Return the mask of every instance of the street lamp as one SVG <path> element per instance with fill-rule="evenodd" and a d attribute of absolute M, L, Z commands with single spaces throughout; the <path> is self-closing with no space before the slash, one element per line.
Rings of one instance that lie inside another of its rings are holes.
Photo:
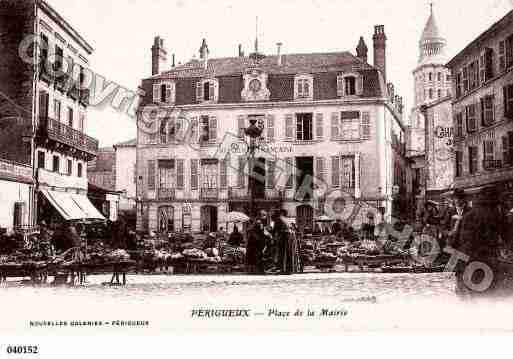
<path fill-rule="evenodd" d="M 255 215 L 254 196 L 254 169 L 255 153 L 258 146 L 257 145 L 256 139 L 260 137 L 264 129 L 258 126 L 257 125 L 257 119 L 249 119 L 250 126 L 244 130 L 246 135 L 250 138 L 250 141 L 248 149 L 250 161 L 249 162 L 249 176 L 250 176 L 248 184 L 250 206 L 249 210 L 249 214 L 252 219 Z"/>

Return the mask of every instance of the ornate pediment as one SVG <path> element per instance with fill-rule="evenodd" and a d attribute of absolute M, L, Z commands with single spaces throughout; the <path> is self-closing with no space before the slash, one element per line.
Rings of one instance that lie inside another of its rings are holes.
<path fill-rule="evenodd" d="M 249 102 L 254 101 L 268 101 L 270 98 L 270 92 L 267 87 L 268 85 L 267 81 L 268 77 L 266 73 L 256 68 L 252 68 L 246 70 L 243 75 L 244 81 L 244 87 L 241 94 L 242 99 Z"/>

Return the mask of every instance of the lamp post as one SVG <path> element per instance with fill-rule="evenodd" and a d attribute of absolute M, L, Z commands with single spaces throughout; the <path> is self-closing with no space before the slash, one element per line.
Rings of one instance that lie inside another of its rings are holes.
<path fill-rule="evenodd" d="M 249 199 L 250 204 L 249 213 L 250 217 L 254 218 L 255 213 L 254 198 L 254 168 L 255 154 L 257 147 L 256 139 L 260 137 L 264 129 L 256 125 L 257 121 L 256 119 L 249 119 L 250 126 L 245 129 L 245 133 L 250 139 L 248 150 L 249 154 L 249 177 L 248 181 Z"/>

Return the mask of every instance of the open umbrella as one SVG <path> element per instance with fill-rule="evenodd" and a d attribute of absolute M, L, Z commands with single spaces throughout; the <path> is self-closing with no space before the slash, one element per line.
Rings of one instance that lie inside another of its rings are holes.
<path fill-rule="evenodd" d="M 328 216 L 327 215 L 323 215 L 319 217 L 314 221 L 319 222 L 333 222 L 334 220 Z"/>
<path fill-rule="evenodd" d="M 230 212 L 227 214 L 227 218 L 226 222 L 235 223 L 241 223 L 248 222 L 250 219 L 247 215 L 241 212 L 239 212 L 233 211 L 235 212 Z"/>

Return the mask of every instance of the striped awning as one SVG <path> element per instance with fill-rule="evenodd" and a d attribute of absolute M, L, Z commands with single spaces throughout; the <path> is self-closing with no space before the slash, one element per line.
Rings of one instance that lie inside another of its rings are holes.
<path fill-rule="evenodd" d="M 105 218 L 94 206 L 85 195 L 66 193 L 68 192 L 61 192 L 49 190 L 41 190 L 42 193 L 65 220 L 96 219 L 100 219 L 105 220 Z"/>

